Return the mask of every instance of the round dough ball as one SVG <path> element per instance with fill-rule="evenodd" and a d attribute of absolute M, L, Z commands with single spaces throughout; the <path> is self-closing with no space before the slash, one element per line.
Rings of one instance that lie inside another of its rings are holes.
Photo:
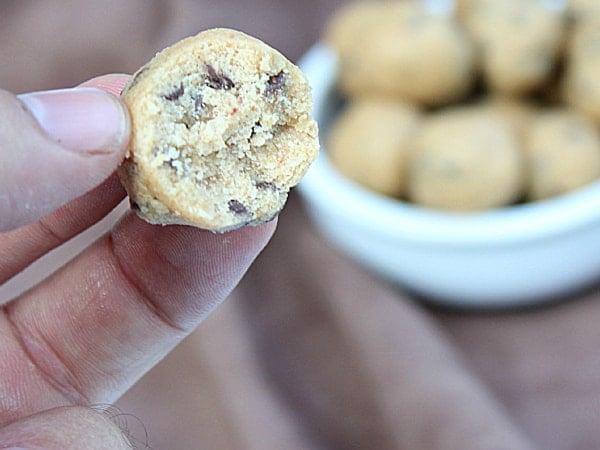
<path fill-rule="evenodd" d="M 600 177 L 600 135 L 594 124 L 584 117 L 570 110 L 562 108 L 542 113 L 536 118 L 529 131 L 525 148 L 528 165 L 528 178 L 527 197 L 531 200 L 537 200 L 556 196 L 572 191 L 593 181 Z"/>
<path fill-rule="evenodd" d="M 521 143 L 526 134 L 532 121 L 536 114 L 536 107 L 524 99 L 519 98 L 494 95 L 489 95 L 473 106 L 474 109 L 481 112 L 491 114 L 494 119 L 500 121 L 510 128 Z"/>
<path fill-rule="evenodd" d="M 312 100 L 309 83 L 300 70 L 280 53 L 257 39 L 235 30 L 212 29 L 184 39 L 161 51 L 132 77 L 121 95 L 132 118 L 132 132 L 129 151 L 119 170 L 120 177 L 128 192 L 132 207 L 140 217 L 154 224 L 185 224 L 221 232 L 271 220 L 284 206 L 290 189 L 298 183 L 318 153 L 319 147 L 317 124 L 311 116 Z"/>
<path fill-rule="evenodd" d="M 517 95 L 529 92 L 541 86 L 552 75 L 566 40 L 566 13 L 559 3 L 543 0 L 471 0 L 463 15 L 466 25 L 479 49 L 484 80 L 490 89 L 506 94 Z"/>
<path fill-rule="evenodd" d="M 597 0 L 566 0 L 568 5 L 568 9 L 571 16 L 577 24 L 584 22 L 594 21 L 597 22 L 600 20 L 600 2 Z"/>
<path fill-rule="evenodd" d="M 569 47 L 564 80 L 563 93 L 566 101 L 569 105 L 585 114 L 600 125 L 600 26 L 589 24 L 582 24 L 576 27 L 573 38 Z"/>
<path fill-rule="evenodd" d="M 455 0 L 455 5 L 456 13 L 458 18 L 461 18 L 466 17 L 464 16 L 468 14 L 468 9 L 470 8 L 471 4 L 471 0 Z"/>
<path fill-rule="evenodd" d="M 339 85 L 340 91 L 350 97 L 367 96 L 376 96 L 425 105 L 441 105 L 465 96 L 473 86 L 475 71 L 475 55 L 474 48 L 466 33 L 449 12 L 433 12 L 426 10 L 420 2 L 396 2 L 388 15 L 366 34 L 360 34 L 360 40 L 353 45 L 352 52 L 340 55 L 340 68 Z"/>
<path fill-rule="evenodd" d="M 420 121 L 421 115 L 419 111 L 411 106 L 378 99 L 361 99 L 349 104 L 336 120 L 328 134 L 327 147 L 328 154 L 335 167 L 344 175 L 367 188 L 385 195 L 399 197 L 404 194 L 407 146 Z"/>
<path fill-rule="evenodd" d="M 381 23 L 387 20 L 391 15 L 402 13 L 403 8 L 397 8 L 395 4 L 388 1 L 355 1 L 346 4 L 339 8 L 326 25 L 324 33 L 324 39 L 337 53 L 342 63 L 351 57 L 356 48 L 360 44 L 364 37 L 371 33 Z"/>
<path fill-rule="evenodd" d="M 462 108 L 453 108 L 432 115 L 425 120 L 414 140 L 410 158 L 407 189 L 410 200 L 417 204 L 433 208 L 456 211 L 472 211 L 504 206 L 516 201 L 522 194 L 524 179 L 523 156 L 514 135 L 506 125 L 489 115 Z"/>

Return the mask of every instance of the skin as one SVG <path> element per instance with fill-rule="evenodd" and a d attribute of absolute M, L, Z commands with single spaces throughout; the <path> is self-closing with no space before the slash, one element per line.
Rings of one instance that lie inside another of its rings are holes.
<path fill-rule="evenodd" d="M 276 221 L 219 235 L 186 226 L 152 226 L 129 213 L 107 233 L 71 262 L 40 284 L 3 306 L 0 323 L 0 448 L 18 447 L 35 449 L 84 448 L 131 448 L 121 430 L 91 405 L 112 403 L 197 326 L 233 289 L 275 230 Z M 5 164 L 0 165 L 0 197 L 10 201 L 0 201 L 0 285 L 46 253 L 103 218 L 126 196 L 114 172 L 126 152 L 129 129 L 127 123 L 117 138 L 108 136 L 105 148 L 82 152 L 66 150 L 48 134 L 17 97 L 7 91 L 0 91 L 0 109 L 4 118 L 0 130 L 0 157 Z M 84 84 L 118 95 L 129 78 L 125 75 L 109 75 L 92 80 Z"/>

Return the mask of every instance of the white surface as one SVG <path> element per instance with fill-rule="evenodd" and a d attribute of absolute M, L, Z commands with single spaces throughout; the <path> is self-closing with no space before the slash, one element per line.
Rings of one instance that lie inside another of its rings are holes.
<path fill-rule="evenodd" d="M 600 278 L 600 183 L 596 183 L 570 194 L 544 201 L 486 212 L 470 214 L 456 214 L 426 209 L 377 195 L 340 176 L 330 165 L 323 151 L 298 188 L 316 225 L 333 244 L 374 271 L 424 296 L 429 300 L 455 306 L 484 307 L 519 306 L 547 301 L 593 283 Z M 330 109 L 327 100 L 336 75 L 336 59 L 332 51 L 319 43 L 307 53 L 299 64 L 313 87 L 316 118 L 322 128 L 327 122 Z"/>

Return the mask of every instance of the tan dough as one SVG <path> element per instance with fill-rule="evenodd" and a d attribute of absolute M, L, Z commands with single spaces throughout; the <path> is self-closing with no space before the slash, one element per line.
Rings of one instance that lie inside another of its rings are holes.
<path fill-rule="evenodd" d="M 376 99 L 364 99 L 351 103 L 338 117 L 330 130 L 327 141 L 328 154 L 336 168 L 345 176 L 370 189 L 385 195 L 397 197 L 404 196 L 407 147 L 420 121 L 421 114 L 412 106 Z"/>
<path fill-rule="evenodd" d="M 475 72 L 475 55 L 473 46 L 463 29 L 459 26 L 451 13 L 438 13 L 428 12 L 421 2 L 389 2 L 387 16 L 375 11 L 366 22 L 346 20 L 346 41 L 338 43 L 340 62 L 339 89 L 348 97 L 375 96 L 426 105 L 440 105 L 462 97 L 468 93 L 473 84 Z M 374 26 L 375 16 L 382 15 Z M 343 35 L 338 29 L 337 36 Z"/>
<path fill-rule="evenodd" d="M 361 41 L 384 21 L 388 20 L 390 15 L 402 14 L 403 9 L 397 7 L 389 1 L 382 0 L 374 1 L 355 1 L 345 4 L 339 8 L 326 25 L 324 33 L 324 39 L 330 46 L 334 48 L 343 62 L 350 58 L 358 45 L 360 45 Z"/>
<path fill-rule="evenodd" d="M 493 95 L 489 95 L 477 103 L 473 105 L 474 111 L 480 111 L 487 114 L 491 114 L 494 119 L 502 122 L 510 128 L 521 143 L 528 131 L 529 127 L 537 112 L 536 106 L 525 99 Z"/>
<path fill-rule="evenodd" d="M 470 0 L 463 17 L 467 27 L 479 48 L 483 74 L 487 85 L 491 90 L 512 95 L 527 93 L 541 86 L 553 74 L 557 61 L 566 41 L 566 12 L 558 7 L 558 2 L 554 8 L 553 3 L 543 0 Z"/>
<path fill-rule="evenodd" d="M 586 115 L 600 125 L 600 48 L 598 44 L 600 40 L 600 21 L 598 26 L 590 23 L 577 26 L 573 39 L 569 47 L 567 65 L 564 81 L 563 94 L 568 104 Z"/>
<path fill-rule="evenodd" d="M 593 181 L 600 177 L 600 134 L 592 122 L 580 115 L 564 108 L 542 113 L 535 120 L 529 131 L 526 142 L 526 152 L 528 163 L 528 184 L 527 195 L 530 200 L 537 200 L 556 196 L 572 191 Z"/>
<path fill-rule="evenodd" d="M 301 71 L 278 52 L 257 39 L 233 30 L 213 29 L 183 40 L 164 50 L 136 73 L 122 94 L 132 116 L 132 136 L 129 154 L 119 171 L 122 180 L 128 191 L 132 205 L 139 216 L 152 223 L 163 224 L 188 224 L 216 231 L 224 231 L 271 220 L 284 206 L 290 188 L 297 184 L 318 152 L 317 126 L 311 115 L 312 103 L 309 86 Z"/>
<path fill-rule="evenodd" d="M 597 0 L 566 0 L 568 5 L 569 12 L 574 21 L 578 23 L 594 21 L 598 24 L 600 21 L 600 2 Z"/>
<path fill-rule="evenodd" d="M 408 189 L 409 199 L 420 205 L 447 210 L 460 211 L 472 211 L 504 206 L 512 203 L 521 196 L 523 187 L 523 157 L 514 134 L 505 124 L 487 114 L 481 114 L 469 109 L 458 108 L 451 109 L 430 115 L 424 122 L 416 136 L 412 147 L 408 178 Z"/>

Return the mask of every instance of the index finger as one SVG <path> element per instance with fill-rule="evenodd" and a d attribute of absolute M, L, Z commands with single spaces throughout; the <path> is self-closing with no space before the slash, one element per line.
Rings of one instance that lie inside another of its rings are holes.
<path fill-rule="evenodd" d="M 4 389 L 0 404 L 19 405 L 11 408 L 0 408 L 0 425 L 36 411 L 66 404 L 83 405 L 114 401 L 188 334 L 214 308 L 229 294 L 275 230 L 275 222 L 220 234 L 185 226 L 153 227 L 130 213 L 114 230 L 42 284 L 5 306 L 0 317 L 0 334 L 3 344 L 0 350 L 0 379 L 15 385 Z"/>

